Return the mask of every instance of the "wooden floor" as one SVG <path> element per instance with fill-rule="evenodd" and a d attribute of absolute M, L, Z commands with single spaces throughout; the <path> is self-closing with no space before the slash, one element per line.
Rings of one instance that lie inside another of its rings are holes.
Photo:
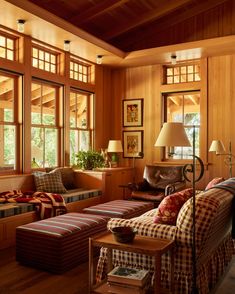
<path fill-rule="evenodd" d="M 8 248 L 10 249 L 0 251 L 0 294 L 77 294 L 88 294 L 88 263 L 84 263 L 62 275 L 55 275 L 42 271 L 21 265 L 15 261 L 15 248 Z M 235 257 L 234 257 L 221 281 L 219 281 L 217 286 L 210 294 L 233 294 L 235 287 Z"/>
<path fill-rule="evenodd" d="M 55 275 L 42 271 L 28 267 L 23 266 L 15 261 L 15 248 L 8 248 L 10 249 L 0 251 L 0 294 L 71 294 L 88 294 L 88 263 L 84 263 L 62 275 Z"/>

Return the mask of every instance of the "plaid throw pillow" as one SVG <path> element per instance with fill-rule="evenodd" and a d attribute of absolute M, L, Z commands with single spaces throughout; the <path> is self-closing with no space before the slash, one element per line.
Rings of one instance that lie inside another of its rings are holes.
<path fill-rule="evenodd" d="M 154 217 L 154 223 L 164 224 L 175 225 L 176 223 L 177 217 L 180 210 L 183 205 L 188 199 L 192 197 L 193 193 L 193 189 L 192 188 L 188 188 L 188 189 L 183 190 L 170 195 L 164 198 L 158 207 L 156 214 Z"/>
<path fill-rule="evenodd" d="M 47 173 L 41 172 L 33 172 L 35 185 L 36 186 L 36 190 L 39 191 L 53 193 L 66 193 L 67 191 L 62 183 L 61 174 L 58 170 L 58 172 Z"/>

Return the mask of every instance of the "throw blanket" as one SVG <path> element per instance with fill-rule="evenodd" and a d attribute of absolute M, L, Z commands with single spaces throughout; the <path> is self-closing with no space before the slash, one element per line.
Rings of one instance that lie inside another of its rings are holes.
<path fill-rule="evenodd" d="M 224 181 L 214 186 L 213 188 L 217 188 L 226 190 L 232 193 L 234 197 L 233 196 L 232 209 L 233 216 L 232 221 L 232 238 L 235 239 L 235 178 L 231 178 L 229 179 Z"/>
<path fill-rule="evenodd" d="M 13 191 L 8 191 L 0 193 L 0 203 L 8 203 L 6 202 L 15 203 L 30 203 L 35 204 L 37 213 L 38 213 L 41 219 L 49 218 L 55 216 L 63 214 L 67 212 L 65 202 L 62 196 L 58 194 L 42 192 L 32 192 L 34 191 L 23 192 L 20 190 L 11 190 Z"/>

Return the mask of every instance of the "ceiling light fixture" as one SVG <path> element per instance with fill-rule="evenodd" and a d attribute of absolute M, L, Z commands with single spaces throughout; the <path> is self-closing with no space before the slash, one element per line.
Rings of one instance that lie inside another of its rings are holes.
<path fill-rule="evenodd" d="M 103 56 L 101 55 L 97 55 L 96 60 L 97 65 L 98 64 L 102 64 L 102 62 Z"/>
<path fill-rule="evenodd" d="M 24 28 L 25 20 L 21 19 L 18 19 L 17 22 L 17 31 L 21 33 L 24 33 Z"/>
<path fill-rule="evenodd" d="M 171 64 L 174 65 L 175 65 L 177 60 L 176 61 L 177 57 L 177 56 L 173 54 L 172 56 L 171 54 Z"/>
<path fill-rule="evenodd" d="M 65 51 L 69 52 L 70 50 L 70 42 L 71 44 L 70 40 L 65 40 L 64 43 L 64 51 Z"/>

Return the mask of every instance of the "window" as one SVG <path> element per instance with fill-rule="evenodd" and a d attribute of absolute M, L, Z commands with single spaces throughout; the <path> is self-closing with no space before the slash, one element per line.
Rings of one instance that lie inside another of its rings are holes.
<path fill-rule="evenodd" d="M 15 59 L 16 61 L 16 52 L 15 48 L 16 46 L 16 42 L 17 38 L 14 37 L 9 35 L 9 36 L 0 31 L 0 57 L 3 58 L 14 61 Z"/>
<path fill-rule="evenodd" d="M 43 48 L 37 47 L 33 46 L 35 47 L 32 47 L 32 66 L 39 69 L 44 70 L 48 72 L 55 73 L 57 73 L 58 56 L 59 54 L 55 52 L 50 51 Z"/>
<path fill-rule="evenodd" d="M 195 126 L 195 154 L 199 157 L 200 145 L 200 92 L 193 92 L 173 93 L 164 95 L 164 109 L 165 113 L 164 120 L 168 122 L 183 122 L 185 129 L 192 146 L 193 142 L 193 130 Z M 169 150 L 171 158 L 176 159 L 191 159 L 191 156 L 193 153 L 192 147 L 174 147 L 173 149 Z"/>
<path fill-rule="evenodd" d="M 17 169 L 17 152 L 16 148 L 17 144 L 17 140 L 19 133 L 19 129 L 18 112 L 16 111 L 18 106 L 18 77 L 13 75 L 0 72 L 0 143 L 0 172 L 12 171 Z"/>
<path fill-rule="evenodd" d="M 90 83 L 91 81 L 91 65 L 87 63 L 77 60 L 75 60 L 71 59 L 70 64 L 70 78 L 76 80 L 87 83 Z"/>
<path fill-rule="evenodd" d="M 53 167 L 58 166 L 59 160 L 60 148 L 61 144 L 59 144 L 60 140 L 59 115 L 59 87 L 50 84 L 38 82 L 32 82 L 31 107 L 31 152 L 32 168 L 38 168 Z"/>
<path fill-rule="evenodd" d="M 183 64 L 185 65 L 169 66 L 165 66 L 164 68 L 165 72 L 164 77 L 165 75 L 165 83 L 168 84 L 175 84 L 179 83 L 192 82 L 199 81 L 201 80 L 200 75 L 200 68 L 199 64 L 186 64 L 188 65 Z"/>
<path fill-rule="evenodd" d="M 75 164 L 75 154 L 80 150 L 87 150 L 92 149 L 93 142 L 92 137 L 93 139 L 93 94 L 80 91 L 76 90 L 71 90 L 70 95 L 70 165 Z"/>

